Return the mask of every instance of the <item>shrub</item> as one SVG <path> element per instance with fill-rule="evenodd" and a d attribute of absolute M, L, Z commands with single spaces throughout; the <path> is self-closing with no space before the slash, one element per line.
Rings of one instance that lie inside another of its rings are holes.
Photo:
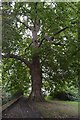
<path fill-rule="evenodd" d="M 69 100 L 73 101 L 77 99 L 76 98 L 72 93 L 68 93 L 63 91 L 56 91 L 58 92 L 54 92 L 52 96 L 53 96 L 53 99 L 65 100 Z"/>

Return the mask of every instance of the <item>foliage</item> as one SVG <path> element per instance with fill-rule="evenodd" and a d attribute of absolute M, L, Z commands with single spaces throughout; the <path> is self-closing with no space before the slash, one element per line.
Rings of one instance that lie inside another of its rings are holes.
<path fill-rule="evenodd" d="M 78 59 L 77 59 L 79 55 L 78 44 L 77 37 L 78 39 L 77 32 L 77 28 L 78 16 L 77 18 L 78 10 L 78 3 L 69 3 L 65 2 L 57 3 L 37 3 L 37 7 L 35 3 L 27 3 L 23 2 L 13 3 L 15 2 L 10 3 L 6 2 L 8 3 L 3 3 L 3 21 L 2 28 L 3 32 L 2 36 L 3 42 L 3 46 L 2 52 L 5 53 L 10 53 L 18 55 L 18 54 L 27 59 L 30 61 L 32 60 L 32 56 L 33 56 L 35 52 L 37 52 L 40 58 L 41 65 L 42 69 L 43 79 L 43 88 L 44 90 L 54 94 L 54 91 L 59 92 L 57 91 L 64 88 L 66 92 L 66 87 L 68 87 L 68 93 L 70 91 L 69 87 L 73 86 L 74 89 L 76 88 L 74 87 L 78 88 L 78 76 L 77 69 L 78 71 L 78 66 L 80 63 Z M 12 59 L 4 59 L 3 57 L 3 90 L 5 87 L 6 91 L 10 91 L 13 93 L 19 89 L 21 89 L 26 92 L 29 93 L 30 83 L 31 85 L 29 70 L 24 64 L 19 61 Z M 55 35 L 53 41 L 48 41 L 44 39 L 40 47 L 36 48 L 33 47 L 32 42 L 32 34 L 30 30 L 25 28 L 28 24 L 32 29 L 36 16 L 36 14 L 35 7 L 37 10 L 37 17 L 40 21 L 40 29 L 37 36 L 38 42 L 40 43 L 42 39 L 43 39 L 45 34 L 51 36 Z M 67 29 L 60 33 L 56 35 L 54 34 L 66 26 L 68 27 Z"/>

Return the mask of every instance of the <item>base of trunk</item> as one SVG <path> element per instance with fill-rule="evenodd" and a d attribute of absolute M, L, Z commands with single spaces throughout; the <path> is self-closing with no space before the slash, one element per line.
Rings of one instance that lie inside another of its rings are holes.
<path fill-rule="evenodd" d="M 37 95 L 32 92 L 29 97 L 28 100 L 34 102 L 44 102 L 45 101 L 44 97 L 40 94 Z"/>

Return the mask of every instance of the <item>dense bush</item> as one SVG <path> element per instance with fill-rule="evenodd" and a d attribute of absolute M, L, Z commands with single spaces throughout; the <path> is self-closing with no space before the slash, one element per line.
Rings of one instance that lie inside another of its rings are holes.
<path fill-rule="evenodd" d="M 68 93 L 63 91 L 59 91 L 59 92 L 54 93 L 53 98 L 55 98 L 61 100 L 75 100 L 76 99 L 75 95 L 71 94 L 73 93 Z"/>

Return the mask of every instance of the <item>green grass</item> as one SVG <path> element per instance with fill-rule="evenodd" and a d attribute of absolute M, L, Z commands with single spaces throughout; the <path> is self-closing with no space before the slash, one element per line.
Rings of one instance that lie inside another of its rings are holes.
<path fill-rule="evenodd" d="M 36 103 L 36 107 L 37 107 L 44 117 L 49 118 L 69 118 L 76 117 L 77 119 L 78 115 L 78 102 L 70 101 L 63 101 L 53 100 L 55 101 L 50 101 L 41 103 L 40 101 L 40 103 Z"/>

